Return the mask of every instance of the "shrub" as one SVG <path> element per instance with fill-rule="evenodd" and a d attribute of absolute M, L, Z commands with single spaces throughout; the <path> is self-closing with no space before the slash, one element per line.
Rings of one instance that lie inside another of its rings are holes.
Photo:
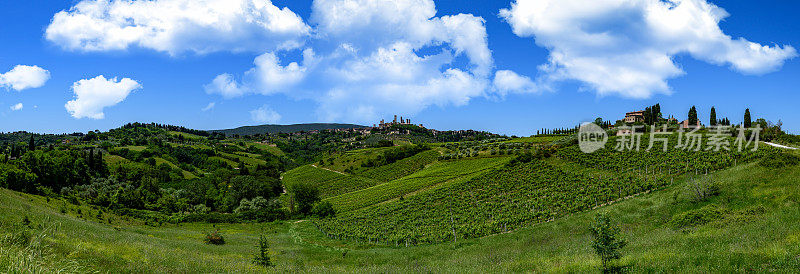
<path fill-rule="evenodd" d="M 295 203 L 297 212 L 302 214 L 306 214 L 310 213 L 313 207 L 314 203 L 320 200 L 319 196 L 319 192 L 317 188 L 311 184 L 303 183 L 296 183 L 287 185 L 287 191 L 294 202 Z"/>
<path fill-rule="evenodd" d="M 312 210 L 312 214 L 321 218 L 330 217 L 336 216 L 335 215 L 335 211 L 331 203 L 327 201 L 323 201 L 315 204 Z"/>
<path fill-rule="evenodd" d="M 260 196 L 258 196 L 250 200 L 246 199 L 242 199 L 239 206 L 233 212 L 247 220 L 253 220 L 263 222 L 276 220 L 283 217 L 284 213 L 281 209 L 277 199 L 268 200 Z"/>
<path fill-rule="evenodd" d="M 668 224 L 675 229 L 685 228 L 703 225 L 716 220 L 723 219 L 727 211 L 713 204 L 710 204 L 698 209 L 691 210 L 675 215 Z"/>
<path fill-rule="evenodd" d="M 718 184 L 712 181 L 713 180 L 711 176 L 705 176 L 703 177 L 690 179 L 686 186 L 686 193 L 692 200 L 696 202 L 700 202 L 704 201 L 713 196 L 719 195 L 720 191 L 720 188 Z"/>
<path fill-rule="evenodd" d="M 217 245 L 221 245 L 225 244 L 225 242 L 224 238 L 220 232 L 218 228 L 214 231 L 210 232 L 206 234 L 204 239 L 204 243 L 209 244 Z"/>
<path fill-rule="evenodd" d="M 267 238 L 260 234 L 259 243 L 257 246 L 258 250 L 253 260 L 253 263 L 260 266 L 267 267 L 274 266 L 269 256 L 269 247 L 268 243 L 266 239 Z"/>
<path fill-rule="evenodd" d="M 620 229 L 617 225 L 612 223 L 610 218 L 605 214 L 601 214 L 596 217 L 595 222 L 590 229 L 593 236 L 592 246 L 596 253 L 601 259 L 603 271 L 613 270 L 609 263 L 620 258 L 621 257 L 620 250 L 628 244 L 621 236 Z"/>
<path fill-rule="evenodd" d="M 769 168 L 780 168 L 797 165 L 800 161 L 800 157 L 793 154 L 785 153 L 777 153 L 771 157 L 766 157 L 761 161 L 759 163 L 761 166 Z"/>

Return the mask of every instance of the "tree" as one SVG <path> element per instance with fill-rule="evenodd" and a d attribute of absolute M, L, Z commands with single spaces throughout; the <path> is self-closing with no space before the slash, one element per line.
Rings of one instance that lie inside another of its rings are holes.
<path fill-rule="evenodd" d="M 717 125 L 717 121 L 715 107 L 712 107 L 710 111 L 710 125 L 713 126 Z"/>
<path fill-rule="evenodd" d="M 29 150 L 31 151 L 35 150 L 35 143 L 34 136 L 32 133 L 30 138 L 29 145 Z"/>
<path fill-rule="evenodd" d="M 331 203 L 327 201 L 323 201 L 315 204 L 312 210 L 312 214 L 321 218 L 330 217 L 336 216 L 335 215 L 335 211 Z"/>
<path fill-rule="evenodd" d="M 232 210 L 239 205 L 242 199 L 251 199 L 260 196 L 268 200 L 279 195 L 281 191 L 280 182 L 279 180 L 269 177 L 257 177 L 248 175 L 246 176 L 237 176 L 231 179 L 230 181 L 225 204 L 228 210 Z"/>
<path fill-rule="evenodd" d="M 596 218 L 594 223 L 590 229 L 593 236 L 592 246 L 596 253 L 601 258 L 602 266 L 604 271 L 610 269 L 609 264 L 613 261 L 621 258 L 620 250 L 628 244 L 621 236 L 619 227 L 611 222 L 610 218 L 606 213 L 601 213 Z"/>
<path fill-rule="evenodd" d="M 259 242 L 257 246 L 259 249 L 254 258 L 253 263 L 260 266 L 267 267 L 274 266 L 269 256 L 269 246 L 266 238 L 264 235 L 260 235 Z"/>
<path fill-rule="evenodd" d="M 656 121 L 657 121 L 662 118 L 662 114 L 660 109 L 660 105 L 658 102 L 653 108 L 653 115 Z"/>
<path fill-rule="evenodd" d="M 753 125 L 752 124 L 751 116 L 749 108 L 745 110 L 744 119 L 744 124 L 743 124 L 745 128 L 749 128 Z"/>
<path fill-rule="evenodd" d="M 310 213 L 314 204 L 315 203 L 320 200 L 319 195 L 317 188 L 310 184 L 304 183 L 297 183 L 288 185 L 287 191 L 292 199 L 295 203 L 296 208 L 297 212 L 302 214 L 306 214 Z"/>
<path fill-rule="evenodd" d="M 698 122 L 697 111 L 695 107 L 696 106 L 692 106 L 689 111 L 688 116 L 688 124 L 691 126 L 695 126 Z"/>

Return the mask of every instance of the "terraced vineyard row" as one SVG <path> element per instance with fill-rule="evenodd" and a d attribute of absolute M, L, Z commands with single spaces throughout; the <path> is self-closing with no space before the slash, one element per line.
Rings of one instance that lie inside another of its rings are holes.
<path fill-rule="evenodd" d="M 452 241 L 456 239 L 478 237 L 503 232 L 571 213 L 586 210 L 606 202 L 668 185 L 670 180 L 661 176 L 647 179 L 638 176 L 624 175 L 612 177 L 594 178 L 583 173 L 573 173 L 541 161 L 527 162 L 495 169 L 471 179 L 457 180 L 444 186 L 427 191 L 422 195 L 414 195 L 407 198 L 338 214 L 335 218 L 325 219 L 315 222 L 322 232 L 333 238 L 389 245 L 411 245 Z"/>
<path fill-rule="evenodd" d="M 452 180 L 456 178 L 471 178 L 507 162 L 510 159 L 506 157 L 501 158 L 483 158 L 452 162 L 446 162 L 436 163 L 425 169 L 409 176 L 372 187 L 330 198 L 326 200 L 332 203 L 338 212 L 343 212 L 350 211 L 369 206 L 393 199 L 402 197 L 407 194 L 414 192 Z"/>
<path fill-rule="evenodd" d="M 316 186 L 320 193 L 320 197 L 324 199 L 370 187 L 380 183 L 378 181 L 358 176 L 348 175 L 342 174 L 327 170 L 307 165 L 292 170 L 284 173 L 283 181 L 288 184 L 297 183 L 308 183 Z"/>
<path fill-rule="evenodd" d="M 386 182 L 401 178 L 423 169 L 427 165 L 434 162 L 439 155 L 439 152 L 435 150 L 428 150 L 390 164 L 369 169 L 365 171 L 358 173 L 360 176 Z"/>
<path fill-rule="evenodd" d="M 574 162 L 586 167 L 617 172 L 625 172 L 636 171 L 640 173 L 663 173 L 667 174 L 704 173 L 730 167 L 740 163 L 745 163 L 775 153 L 776 150 L 764 145 L 760 146 L 758 150 L 754 152 L 749 149 L 740 152 L 735 146 L 731 145 L 729 151 L 723 150 L 717 151 L 706 151 L 707 146 L 702 146 L 700 151 L 686 150 L 676 148 L 678 141 L 676 133 L 669 137 L 668 148 L 666 153 L 663 149 L 663 142 L 655 142 L 652 149 L 645 151 L 649 146 L 649 137 L 643 136 L 641 151 L 617 151 L 615 147 L 618 137 L 611 138 L 605 148 L 590 154 L 584 153 L 576 146 L 572 146 L 561 149 L 555 155 L 562 159 Z M 705 138 L 702 143 L 707 144 L 709 140 Z M 733 145 L 733 138 L 727 140 Z"/>

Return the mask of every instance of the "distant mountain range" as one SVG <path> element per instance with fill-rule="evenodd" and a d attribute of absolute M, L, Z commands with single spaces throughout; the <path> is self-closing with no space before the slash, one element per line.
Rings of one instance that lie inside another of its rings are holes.
<path fill-rule="evenodd" d="M 212 132 L 222 133 L 226 135 L 249 135 L 271 133 L 291 133 L 303 131 L 336 129 L 363 128 L 367 126 L 352 124 L 326 123 L 307 123 L 303 124 L 281 125 L 268 125 L 244 126 L 231 129 L 213 130 L 208 130 L 208 132 Z"/>

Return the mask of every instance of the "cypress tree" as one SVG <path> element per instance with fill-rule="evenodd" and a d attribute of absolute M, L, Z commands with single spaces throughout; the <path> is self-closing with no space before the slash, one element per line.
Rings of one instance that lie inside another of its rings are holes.
<path fill-rule="evenodd" d="M 689 111 L 688 116 L 688 122 L 690 126 L 695 126 L 697 123 L 698 122 L 697 113 L 695 106 L 692 106 Z"/>
<path fill-rule="evenodd" d="M 713 126 L 717 125 L 717 121 L 715 107 L 712 107 L 710 113 L 710 125 Z"/>
<path fill-rule="evenodd" d="M 35 135 L 31 134 L 29 144 L 29 150 L 31 151 L 35 150 L 35 143 L 34 136 Z"/>
<path fill-rule="evenodd" d="M 658 102 L 654 107 L 654 116 L 656 119 L 661 118 L 661 114 L 660 105 Z"/>
<path fill-rule="evenodd" d="M 751 116 L 749 108 L 745 110 L 744 119 L 744 127 L 746 128 L 750 128 L 752 125 Z"/>

